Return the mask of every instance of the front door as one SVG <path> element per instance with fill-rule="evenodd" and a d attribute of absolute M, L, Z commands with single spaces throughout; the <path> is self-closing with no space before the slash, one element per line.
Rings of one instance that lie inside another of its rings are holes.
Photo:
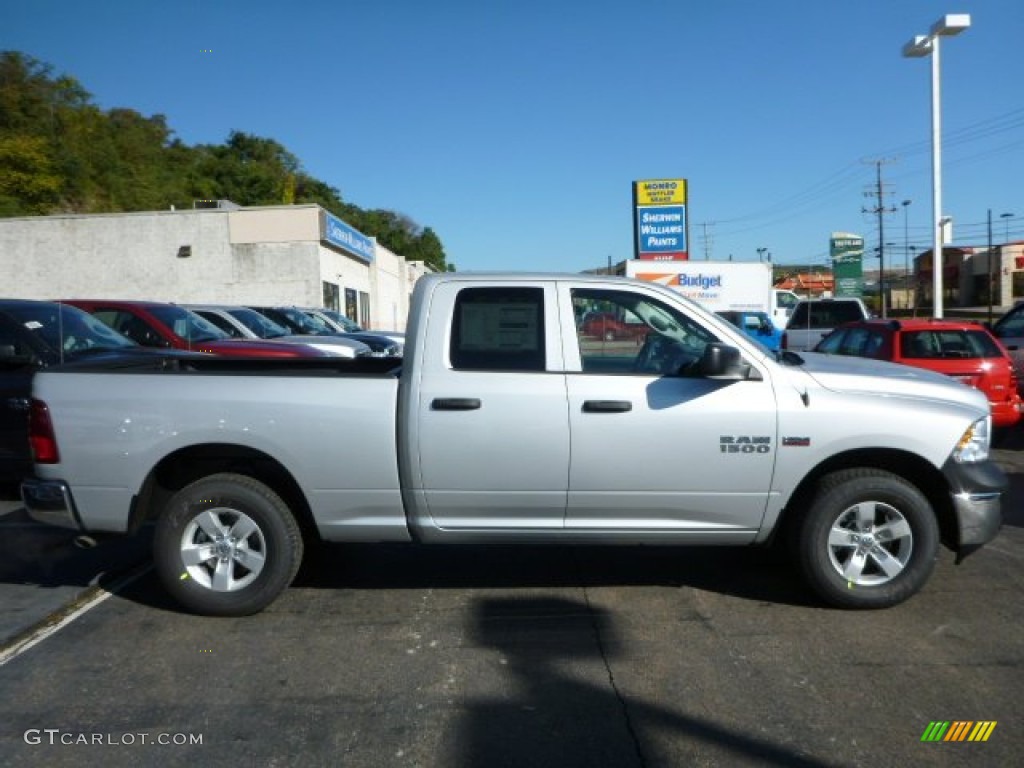
<path fill-rule="evenodd" d="M 717 381 L 695 375 L 686 368 L 700 358 L 707 343 L 719 340 L 713 330 L 659 298 L 636 291 L 565 287 L 562 303 L 571 303 L 576 318 L 585 318 L 588 312 L 610 312 L 624 324 L 646 330 L 611 340 L 585 333 L 586 322 L 577 322 L 579 372 L 567 376 L 571 437 L 571 458 L 566 528 L 578 531 L 642 533 L 671 531 L 695 540 L 748 541 L 761 523 L 767 503 L 777 446 L 775 394 L 767 376 L 741 381 Z"/>

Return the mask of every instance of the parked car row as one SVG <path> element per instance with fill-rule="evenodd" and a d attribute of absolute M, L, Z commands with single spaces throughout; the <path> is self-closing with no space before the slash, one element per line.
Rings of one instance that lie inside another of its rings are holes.
<path fill-rule="evenodd" d="M 366 332 L 356 334 L 329 329 L 313 317 L 312 311 L 292 307 L 186 306 L 156 302 L 76 299 L 65 302 L 88 312 L 142 346 L 195 350 L 224 355 L 272 357 L 293 357 L 332 356 L 350 358 L 367 356 L 400 357 L 403 348 L 387 337 Z M 291 318 L 287 323 L 280 322 L 284 316 Z"/>
<path fill-rule="evenodd" d="M 386 336 L 360 330 L 356 332 L 342 331 L 330 325 L 314 311 L 285 306 L 254 306 L 253 309 L 266 316 L 294 334 L 316 337 L 344 337 L 361 342 L 370 348 L 374 356 L 389 357 L 399 357 L 403 352 L 402 346 Z"/>
<path fill-rule="evenodd" d="M 300 344 L 320 350 L 324 354 L 348 357 L 356 357 L 372 355 L 372 350 L 360 341 L 354 339 L 339 337 L 317 337 L 294 333 L 279 324 L 265 314 L 247 307 L 224 305 L 185 305 L 189 310 L 218 328 L 232 339 L 239 340 L 261 340 L 284 344 Z"/>
<path fill-rule="evenodd" d="M 17 483 L 31 468 L 27 429 L 32 375 L 42 367 L 100 356 L 152 354 L 155 350 L 181 350 L 185 354 L 280 358 L 327 357 L 350 359 L 373 357 L 401 357 L 404 346 L 390 337 L 361 330 L 353 332 L 325 324 L 314 309 L 280 308 L 280 312 L 296 318 L 296 325 L 281 326 L 269 316 L 279 316 L 278 308 L 265 308 L 265 313 L 241 306 L 189 306 L 145 301 L 89 300 L 43 301 L 0 299 L 0 496 L 14 498 Z M 299 331 L 300 317 L 309 318 Z"/>

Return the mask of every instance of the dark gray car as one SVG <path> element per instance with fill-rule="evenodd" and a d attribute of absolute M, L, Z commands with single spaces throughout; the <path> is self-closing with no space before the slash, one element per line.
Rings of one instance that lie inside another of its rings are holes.
<path fill-rule="evenodd" d="M 0 495 L 15 498 L 17 482 L 30 471 L 31 462 L 27 430 L 30 405 L 30 387 L 33 374 L 41 368 L 86 357 L 129 351 L 138 352 L 138 346 L 87 313 L 74 307 L 51 302 L 10 299 L 2 299 L 0 303 Z"/>

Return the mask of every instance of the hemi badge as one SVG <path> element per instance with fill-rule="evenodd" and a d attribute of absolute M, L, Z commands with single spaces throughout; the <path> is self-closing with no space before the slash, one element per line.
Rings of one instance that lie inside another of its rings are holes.
<path fill-rule="evenodd" d="M 783 446 L 802 447 L 809 447 L 811 442 L 810 437 L 783 437 L 782 444 Z"/>

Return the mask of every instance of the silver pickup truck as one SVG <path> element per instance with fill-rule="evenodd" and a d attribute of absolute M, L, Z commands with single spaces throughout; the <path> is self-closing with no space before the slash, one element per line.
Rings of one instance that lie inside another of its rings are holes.
<path fill-rule="evenodd" d="M 941 541 L 963 557 L 996 536 L 1006 478 L 989 460 L 990 414 L 984 395 L 936 373 L 869 360 L 769 352 L 732 325 L 660 285 L 624 279 L 587 276 L 449 274 L 424 277 L 415 288 L 404 359 L 273 361 L 164 357 L 116 366 L 86 361 L 41 372 L 35 378 L 30 422 L 36 469 L 22 487 L 23 500 L 34 519 L 86 532 L 131 532 L 155 518 L 155 566 L 166 589 L 187 609 L 203 614 L 242 615 L 262 610 L 286 588 L 297 572 L 308 536 L 330 541 L 500 542 L 605 544 L 754 545 L 783 542 L 813 589 L 827 604 L 855 608 L 888 607 L 914 594 L 930 576 Z M 595 316 L 631 330 L 611 340 L 593 330 Z"/>

